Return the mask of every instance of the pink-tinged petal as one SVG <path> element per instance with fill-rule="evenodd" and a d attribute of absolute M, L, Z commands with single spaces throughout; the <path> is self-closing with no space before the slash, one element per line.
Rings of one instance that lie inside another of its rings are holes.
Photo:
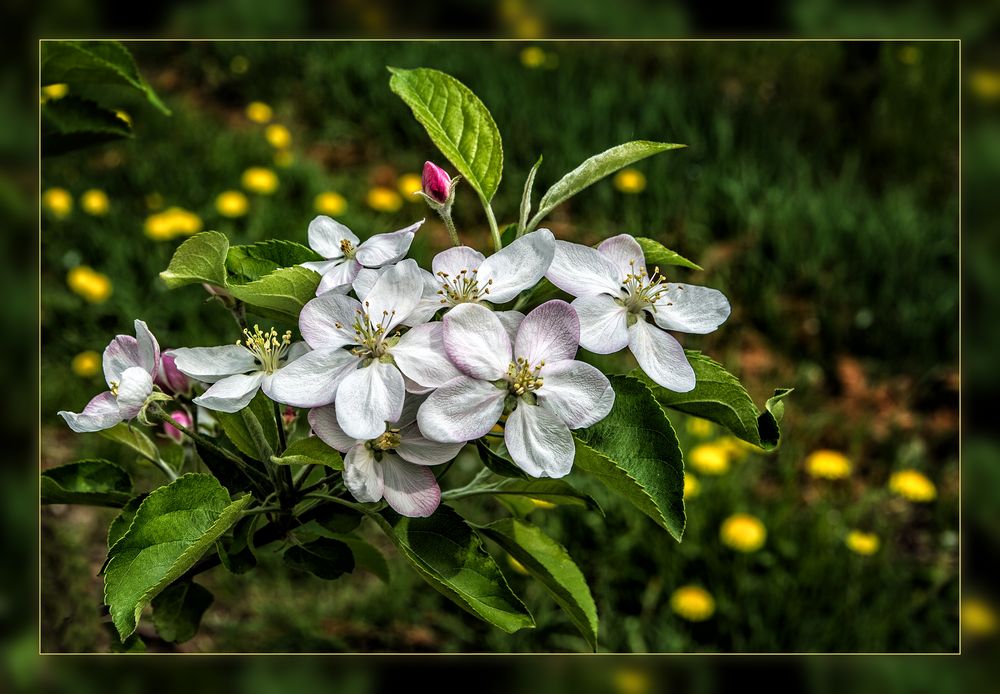
<path fill-rule="evenodd" d="M 383 493 L 383 466 L 376 461 L 372 450 L 368 448 L 363 444 L 358 444 L 351 448 L 344 458 L 343 478 L 345 485 L 357 501 L 364 503 L 372 503 L 381 500 Z"/>
<path fill-rule="evenodd" d="M 663 329 L 696 334 L 706 334 L 714 331 L 730 316 L 731 308 L 727 298 L 718 290 L 702 286 L 670 283 L 667 290 L 656 303 L 655 310 L 650 312 L 655 322 Z"/>
<path fill-rule="evenodd" d="M 272 374 L 263 384 L 265 394 L 274 401 L 296 407 L 312 408 L 334 403 L 339 386 L 345 378 L 356 370 L 360 362 L 359 358 L 348 350 L 337 348 L 325 348 L 312 351 L 285 365 Z"/>
<path fill-rule="evenodd" d="M 139 359 L 137 366 L 144 368 L 153 379 L 156 376 L 160 360 L 160 347 L 155 337 L 148 328 L 145 322 L 138 319 L 134 321 L 134 329 L 136 334 Z"/>
<path fill-rule="evenodd" d="M 389 233 L 376 235 L 369 238 L 359 246 L 355 257 L 363 266 L 371 268 L 378 268 L 398 261 L 405 257 L 410 247 L 415 233 L 425 221 L 421 220 L 401 230 Z"/>
<path fill-rule="evenodd" d="M 421 180 L 423 193 L 437 202 L 441 204 L 446 203 L 451 193 L 452 184 L 452 180 L 445 170 L 429 161 L 425 161 Z"/>
<path fill-rule="evenodd" d="M 228 376 L 250 372 L 258 368 L 254 356 L 243 346 L 233 344 L 214 347 L 180 348 L 169 351 L 167 355 L 173 357 L 177 368 L 185 375 L 196 380 L 208 383 L 214 383 Z"/>
<path fill-rule="evenodd" d="M 433 441 L 454 443 L 470 441 L 485 435 L 495 425 L 503 411 L 506 389 L 500 389 L 488 382 L 459 376 L 433 392 L 419 408 L 417 420 L 419 428 L 424 437 Z"/>
<path fill-rule="evenodd" d="M 514 344 L 514 357 L 524 357 L 532 367 L 543 361 L 550 363 L 573 358 L 578 350 L 580 337 L 580 322 L 576 312 L 569 304 L 561 300 L 553 300 L 540 305 L 528 314 L 520 324 Z"/>
<path fill-rule="evenodd" d="M 431 441 L 423 437 L 417 424 L 413 423 L 401 430 L 401 443 L 395 447 L 396 453 L 405 460 L 411 463 L 419 465 L 436 465 L 445 463 L 455 458 L 465 444 L 464 442 L 446 443 Z"/>
<path fill-rule="evenodd" d="M 398 343 L 390 349 L 390 353 L 403 375 L 424 387 L 437 387 L 454 378 L 460 373 L 448 358 L 443 345 L 443 325 L 440 321 L 416 326 L 403 334 Z"/>
<path fill-rule="evenodd" d="M 108 390 L 92 398 L 80 414 L 66 411 L 59 411 L 58 413 L 73 431 L 79 433 L 90 433 L 110 428 L 123 421 L 115 396 Z"/>
<path fill-rule="evenodd" d="M 117 398 L 119 411 L 123 419 L 128 420 L 136 416 L 153 390 L 153 380 L 149 373 L 142 367 L 132 367 L 126 369 L 118 386 Z"/>
<path fill-rule="evenodd" d="M 381 462 L 384 482 L 383 495 L 386 502 L 398 513 L 407 517 L 428 517 L 435 511 L 440 503 L 441 495 L 439 486 L 433 473 L 429 468 L 411 464 L 390 453 L 384 453 Z"/>
<path fill-rule="evenodd" d="M 633 236 L 622 234 L 607 239 L 597 246 L 598 251 L 611 260 L 618 270 L 621 279 L 630 274 L 639 275 L 645 268 L 645 258 L 641 247 Z"/>
<path fill-rule="evenodd" d="M 604 294 L 593 296 L 581 297 L 574 300 L 571 304 L 580 319 L 580 346 L 589 351 L 600 354 L 611 354 L 624 348 L 628 345 L 627 310 L 612 297 Z"/>
<path fill-rule="evenodd" d="M 599 370 L 590 364 L 573 360 L 565 360 L 545 367 L 542 371 L 543 385 L 537 392 L 538 404 L 554 412 L 571 430 L 590 426 L 607 416 L 614 402 L 614 392 L 607 377 Z"/>
<path fill-rule="evenodd" d="M 346 261 L 342 258 L 336 258 L 331 260 L 313 261 L 309 261 L 301 263 L 300 266 L 318 273 L 319 275 L 324 275 Z"/>
<path fill-rule="evenodd" d="M 258 372 L 247 375 L 241 374 L 230 376 L 219 381 L 213 385 L 200 396 L 192 401 L 206 409 L 229 413 L 235 413 L 246 407 L 256 394 L 263 379 L 263 373 Z"/>
<path fill-rule="evenodd" d="M 336 411 L 339 423 L 344 432 L 358 440 L 371 440 L 385 432 L 387 422 L 397 421 L 401 413 L 405 395 L 403 377 L 395 365 L 376 361 L 351 373 L 339 385 L 336 395 Z"/>
<path fill-rule="evenodd" d="M 141 366 L 140 353 L 137 339 L 131 336 L 123 335 L 118 335 L 109 343 L 104 352 L 102 357 L 104 376 L 110 388 L 113 383 L 120 382 L 123 372 L 129 368 Z"/>
<path fill-rule="evenodd" d="M 432 386 L 424 386 L 415 382 L 404 375 L 404 385 L 406 393 L 420 395 L 430 393 L 436 388 Z"/>
<path fill-rule="evenodd" d="M 363 443 L 345 434 L 337 421 L 335 407 L 331 405 L 312 409 L 308 412 L 308 420 L 311 428 L 318 438 L 328 445 L 342 453 L 346 453 L 359 443 Z"/>
<path fill-rule="evenodd" d="M 459 246 L 450 248 L 435 255 L 432 261 L 432 271 L 434 278 L 443 272 L 449 277 L 454 277 L 460 274 L 463 270 L 469 273 L 478 269 L 485 259 L 484 255 L 478 251 L 466 246 Z"/>
<path fill-rule="evenodd" d="M 629 347 L 644 372 L 655 382 L 661 386 L 676 392 L 687 392 L 695 388 L 696 378 L 693 369 L 687 359 L 682 347 L 674 337 L 655 326 L 641 320 L 629 327 Z"/>
<path fill-rule="evenodd" d="M 357 337 L 354 332 L 353 327 L 361 309 L 361 304 L 354 298 L 334 293 L 328 293 L 306 302 L 299 315 L 299 328 L 303 337 L 312 349 L 335 348 L 356 343 Z"/>
<path fill-rule="evenodd" d="M 308 229 L 308 242 L 310 247 L 325 258 L 330 259 L 338 259 L 344 256 L 341 242 L 346 240 L 354 247 L 358 246 L 359 238 L 344 225 L 323 214 L 314 218 L 310 223 Z"/>
<path fill-rule="evenodd" d="M 474 378 L 490 381 L 502 378 L 506 373 L 511 361 L 512 349 L 510 339 L 500 320 L 494 312 L 481 305 L 466 303 L 455 307 L 446 314 L 443 320 L 444 329 L 443 340 L 445 349 L 450 360 L 463 373 Z"/>
<path fill-rule="evenodd" d="M 521 292 L 534 286 L 544 276 L 552 261 L 555 249 L 555 238 L 548 229 L 539 229 L 516 240 L 485 260 L 480 267 L 478 274 L 479 287 L 488 289 L 485 299 L 495 303 L 501 303 L 511 300 Z"/>
<path fill-rule="evenodd" d="M 569 429 L 558 416 L 544 407 L 528 404 L 522 400 L 508 419 L 505 426 L 504 441 L 511 458 L 516 465 L 533 477 L 560 478 L 569 473 L 572 467 L 575 455 L 575 448 L 572 435 Z"/>
<path fill-rule="evenodd" d="M 329 269 L 322 277 L 316 288 L 316 297 L 329 293 L 338 293 L 345 294 L 350 290 L 351 286 L 362 266 L 356 260 L 347 259 Z"/>
<path fill-rule="evenodd" d="M 409 317 L 421 300 L 423 284 L 420 269 L 414 260 L 407 259 L 389 268 L 380 276 L 363 302 L 364 309 L 373 325 L 381 324 L 387 333 Z"/>
<path fill-rule="evenodd" d="M 621 285 L 624 278 L 611 260 L 596 249 L 581 245 L 557 240 L 552 262 L 545 276 L 557 287 L 574 296 L 590 296 L 603 293 L 619 296 L 621 292 Z"/>
<path fill-rule="evenodd" d="M 175 358 L 172 353 L 166 352 L 161 355 L 159 368 L 154 382 L 165 391 L 173 394 L 189 392 L 191 385 L 187 376 L 180 371 L 176 364 Z"/>
<path fill-rule="evenodd" d="M 499 311 L 495 312 L 496 317 L 499 319 L 505 330 L 512 345 L 514 344 L 518 329 L 525 316 L 522 312 L 510 310 L 512 311 Z"/>

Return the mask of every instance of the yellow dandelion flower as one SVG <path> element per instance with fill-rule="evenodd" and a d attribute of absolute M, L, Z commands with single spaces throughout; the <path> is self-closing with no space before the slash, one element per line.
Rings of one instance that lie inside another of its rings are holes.
<path fill-rule="evenodd" d="M 275 123 L 267 126 L 265 130 L 265 137 L 268 143 L 273 147 L 277 149 L 287 149 L 292 144 L 292 136 L 288 128 L 281 124 Z"/>
<path fill-rule="evenodd" d="M 889 487 L 891 491 L 913 502 L 930 502 L 936 498 L 936 488 L 932 481 L 920 472 L 912 468 L 895 472 L 890 476 Z"/>
<path fill-rule="evenodd" d="M 249 202 L 247 198 L 242 192 L 235 190 L 228 190 L 219 194 L 216 199 L 215 204 L 216 209 L 221 215 L 232 218 L 241 217 L 247 213 Z"/>
<path fill-rule="evenodd" d="M 700 492 L 700 482 L 696 477 L 689 473 L 685 472 L 684 475 L 684 483 L 683 498 L 686 500 L 698 496 Z"/>
<path fill-rule="evenodd" d="M 697 446 L 690 451 L 687 458 L 690 465 L 697 471 L 703 474 L 715 476 L 725 474 L 729 469 L 729 453 L 725 446 L 714 443 L 705 443 Z"/>
<path fill-rule="evenodd" d="M 556 504 L 546 501 L 539 499 L 533 498 L 529 498 L 529 501 L 537 508 L 545 510 L 548 510 L 556 508 Z"/>
<path fill-rule="evenodd" d="M 640 670 L 632 668 L 623 668 L 616 671 L 613 676 L 614 687 L 617 694 L 646 694 L 652 690 L 652 683 L 648 674 Z"/>
<path fill-rule="evenodd" d="M 739 513 L 728 517 L 723 523 L 720 530 L 720 536 L 724 544 L 735 550 L 746 553 L 757 551 L 765 544 L 767 534 L 766 529 L 760 520 L 752 515 Z"/>
<path fill-rule="evenodd" d="M 168 240 L 174 238 L 174 231 L 172 221 L 170 216 L 159 213 L 148 216 L 144 224 L 144 231 L 147 236 L 154 240 Z"/>
<path fill-rule="evenodd" d="M 701 587 L 692 585 L 687 585 L 679 588 L 673 592 L 670 599 L 671 609 L 683 619 L 694 622 L 705 621 L 713 615 L 715 610 L 715 602 L 711 594 Z"/>
<path fill-rule="evenodd" d="M 978 69 L 971 73 L 969 79 L 969 87 L 976 96 L 985 101 L 991 101 L 1000 98 L 1000 71 L 988 69 Z"/>
<path fill-rule="evenodd" d="M 67 190 L 57 187 L 47 189 L 43 193 L 41 199 L 42 206 L 53 216 L 60 219 L 67 217 L 71 213 L 73 206 L 73 199 L 71 194 Z"/>
<path fill-rule="evenodd" d="M 960 611 L 962 631 L 970 636 L 979 637 L 993 635 L 997 629 L 997 615 L 993 608 L 983 600 L 976 598 L 964 598 L 961 604 Z"/>
<path fill-rule="evenodd" d="M 125 111 L 117 108 L 114 112 L 117 117 L 131 127 L 133 124 L 130 114 Z"/>
<path fill-rule="evenodd" d="M 646 178 L 641 172 L 633 168 L 625 168 L 620 171 L 614 176 L 613 181 L 616 188 L 623 193 L 632 194 L 636 194 L 642 192 L 646 186 Z"/>
<path fill-rule="evenodd" d="M 707 420 L 697 417 L 688 417 L 686 423 L 686 428 L 689 434 L 699 438 L 707 438 L 712 434 L 713 428 L 712 423 Z"/>
<path fill-rule="evenodd" d="M 394 190 L 390 188 L 382 186 L 377 186 L 370 189 L 367 194 L 366 199 L 367 204 L 374 210 L 382 212 L 394 212 L 399 210 L 403 203 L 402 197 Z"/>
<path fill-rule="evenodd" d="M 852 465 L 848 458 L 841 453 L 833 450 L 822 449 L 812 452 L 806 459 L 805 464 L 808 474 L 813 477 L 833 480 L 847 478 L 852 473 Z"/>
<path fill-rule="evenodd" d="M 856 530 L 851 530 L 847 535 L 845 539 L 845 543 L 850 550 L 860 555 L 867 556 L 875 554 L 878 550 L 880 546 L 880 539 L 877 535 Z"/>
<path fill-rule="evenodd" d="M 97 304 L 106 301 L 113 291 L 111 280 L 105 275 L 87 266 L 80 265 L 70 270 L 67 276 L 67 286 L 75 293 L 91 303 Z"/>
<path fill-rule="evenodd" d="M 729 454 L 731 461 L 739 461 L 745 459 L 750 452 L 763 452 L 763 449 L 755 445 L 733 436 L 725 436 L 715 441 L 716 444 L 722 446 Z"/>
<path fill-rule="evenodd" d="M 107 214 L 110 205 L 108 197 L 104 191 L 97 189 L 91 189 L 84 192 L 81 196 L 80 200 L 81 208 L 88 214 L 95 216 L 102 216 Z"/>
<path fill-rule="evenodd" d="M 920 49 L 915 46 L 910 45 L 899 48 L 898 57 L 901 62 L 908 65 L 914 65 L 920 62 L 921 54 Z"/>
<path fill-rule="evenodd" d="M 200 217 L 196 214 L 183 208 L 175 207 L 170 207 L 164 213 L 170 215 L 175 235 L 184 235 L 189 236 L 199 232 L 203 227 L 203 223 Z"/>
<path fill-rule="evenodd" d="M 317 195 L 314 200 L 314 208 L 318 213 L 330 216 L 337 216 L 343 214 L 347 209 L 348 205 L 346 199 L 338 193 L 331 191 L 326 191 Z"/>
<path fill-rule="evenodd" d="M 262 124 L 268 123 L 273 118 L 273 112 L 271 107 L 265 103 L 258 101 L 253 101 L 246 108 L 246 115 L 248 119 L 255 123 Z"/>
<path fill-rule="evenodd" d="M 72 359 L 71 366 L 72 371 L 78 376 L 82 378 L 88 378 L 92 377 L 100 372 L 102 364 L 102 359 L 100 354 L 95 351 L 85 351 L 78 354 Z"/>
<path fill-rule="evenodd" d="M 405 199 L 412 202 L 418 202 L 420 199 L 413 194 L 422 190 L 422 178 L 420 174 L 412 173 L 408 173 L 400 176 L 397 182 L 398 189 Z"/>
<path fill-rule="evenodd" d="M 530 46 L 521 50 L 520 55 L 520 60 L 523 66 L 532 69 L 536 69 L 543 66 L 546 61 L 546 54 L 544 50 L 537 46 Z"/>
<path fill-rule="evenodd" d="M 43 102 L 47 100 L 57 100 L 66 96 L 69 91 L 68 85 L 64 83 L 58 83 L 45 86 L 41 88 L 42 100 Z"/>
<path fill-rule="evenodd" d="M 290 150 L 285 149 L 279 150 L 274 153 L 273 160 L 275 166 L 282 168 L 287 168 L 294 163 L 294 155 Z"/>
<path fill-rule="evenodd" d="M 507 559 L 508 563 L 516 572 L 526 576 L 530 575 L 526 568 L 516 559 L 512 556 L 508 554 Z"/>
<path fill-rule="evenodd" d="M 270 169 L 262 167 L 251 167 L 243 172 L 241 179 L 242 186 L 250 192 L 265 195 L 273 194 L 277 189 L 279 185 L 279 181 L 275 172 Z"/>

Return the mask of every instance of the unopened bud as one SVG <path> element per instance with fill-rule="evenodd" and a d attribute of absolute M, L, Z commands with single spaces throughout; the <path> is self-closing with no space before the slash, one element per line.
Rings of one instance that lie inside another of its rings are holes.
<path fill-rule="evenodd" d="M 424 164 L 422 176 L 422 191 L 426 197 L 440 204 L 447 203 L 451 195 L 453 183 L 451 177 L 441 168 L 429 161 Z"/>
<path fill-rule="evenodd" d="M 156 385 L 166 392 L 174 394 L 189 393 L 191 385 L 187 377 L 177 368 L 174 356 L 169 354 L 164 354 L 161 358 L 155 381 Z"/>
<path fill-rule="evenodd" d="M 189 429 L 192 425 L 192 421 L 189 415 L 183 411 L 170 412 L 170 418 L 179 425 Z M 164 423 L 164 433 L 170 438 L 179 443 L 183 440 L 183 435 L 181 431 L 172 425 Z"/>

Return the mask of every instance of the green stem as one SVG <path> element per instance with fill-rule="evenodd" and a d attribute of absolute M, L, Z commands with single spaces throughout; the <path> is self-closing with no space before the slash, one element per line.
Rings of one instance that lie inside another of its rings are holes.
<path fill-rule="evenodd" d="M 294 503 L 294 492 L 295 486 L 289 466 L 285 465 L 280 465 L 277 474 L 282 492 L 281 496 L 283 505 L 289 505 Z M 287 443 L 282 414 L 281 409 L 278 403 L 272 401 L 276 425 L 278 433 L 280 450 L 278 452 L 278 456 L 282 455 L 287 448 Z"/>
<path fill-rule="evenodd" d="M 454 246 L 460 246 L 462 245 L 455 226 L 451 216 L 450 206 L 448 207 L 444 207 L 439 211 L 439 215 L 444 223 Z"/>
<path fill-rule="evenodd" d="M 338 473 L 332 473 L 315 483 L 297 491 L 301 495 L 308 495 L 308 493 L 320 488 L 326 484 L 333 481 L 337 477 Z M 336 489 L 335 485 L 334 489 Z"/>
<path fill-rule="evenodd" d="M 496 220 L 490 203 L 484 197 L 480 197 L 481 201 L 485 210 L 496 252 L 499 252 L 502 248 L 502 242 Z"/>

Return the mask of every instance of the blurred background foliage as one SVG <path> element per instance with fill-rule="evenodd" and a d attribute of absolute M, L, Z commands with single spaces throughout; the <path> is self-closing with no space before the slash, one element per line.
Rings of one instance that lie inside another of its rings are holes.
<path fill-rule="evenodd" d="M 572 476 L 602 501 L 607 517 L 536 507 L 532 518 L 566 546 L 591 582 L 602 621 L 600 643 L 609 652 L 955 651 L 958 643 L 958 49 L 956 43 L 316 43 L 128 43 L 144 75 L 174 112 L 167 118 L 131 94 L 100 87 L 81 94 L 119 106 L 136 139 L 43 161 L 42 171 L 42 463 L 47 466 L 90 455 L 122 457 L 102 438 L 72 436 L 56 419 L 55 410 L 80 408 L 101 384 L 95 355 L 136 316 L 146 319 L 164 346 L 218 344 L 234 338 L 235 324 L 196 287 L 168 292 L 156 278 L 181 240 L 202 229 L 218 229 L 239 244 L 272 237 L 304 241 L 307 222 L 319 211 L 335 216 L 364 237 L 429 217 L 411 253 L 425 264 L 448 243 L 444 230 L 411 195 L 421 164 L 437 155 L 402 103 L 388 91 L 386 65 L 436 67 L 464 80 L 491 110 L 505 139 L 505 178 L 494 204 L 501 222 L 514 220 L 524 178 L 539 154 L 545 157 L 535 189 L 542 190 L 589 155 L 631 138 L 682 142 L 688 149 L 660 155 L 595 186 L 557 210 L 546 223 L 558 237 L 588 243 L 622 232 L 653 237 L 705 267 L 682 280 L 719 287 L 730 297 L 735 312 L 719 332 L 684 344 L 705 350 L 740 376 L 759 403 L 777 386 L 791 386 L 782 449 L 770 457 L 739 446 L 703 421 L 674 417 L 692 477 L 685 541 L 680 546 L 580 474 Z M 330 583 L 291 573 L 265 557 L 263 570 L 242 578 L 216 571 L 206 582 L 217 597 L 197 638 L 179 647 L 187 651 L 576 651 L 585 646 L 556 606 L 506 562 L 502 565 L 535 614 L 540 628 L 508 637 L 451 607 L 392 556 L 390 587 L 363 573 Z M 42 651 L 102 651 L 110 643 L 98 611 L 107 511 L 47 509 L 42 518 Z M 468 243 L 486 248 L 487 228 L 470 190 L 460 190 L 455 219 Z M 621 357 L 603 361 L 611 371 L 626 371 L 633 365 Z M 152 650 L 174 650 L 150 634 Z M 752 517 L 725 526 L 734 513 Z"/>

